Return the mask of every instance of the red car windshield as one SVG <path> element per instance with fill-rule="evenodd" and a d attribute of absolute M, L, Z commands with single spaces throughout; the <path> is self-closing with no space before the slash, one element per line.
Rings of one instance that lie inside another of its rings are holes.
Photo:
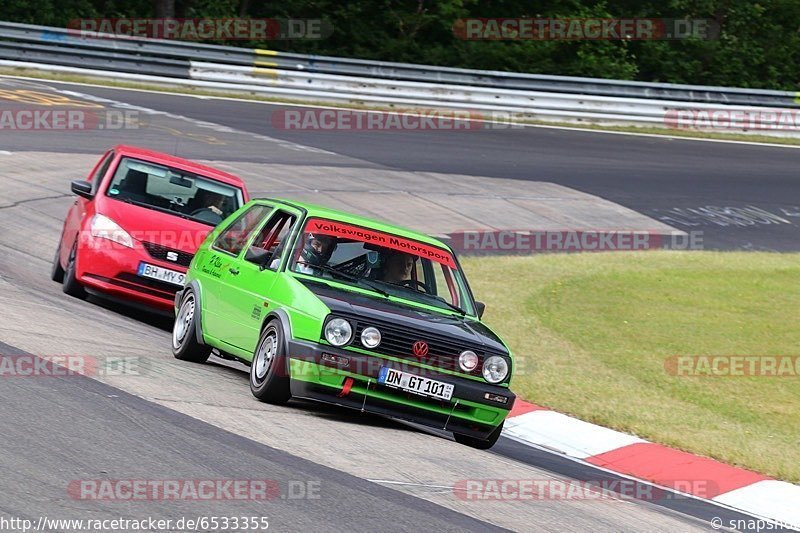
<path fill-rule="evenodd" d="M 459 310 L 467 314 L 474 314 L 474 306 L 463 275 L 450 251 L 439 247 L 385 232 L 325 219 L 313 218 L 308 220 L 292 254 L 291 271 L 367 288 L 372 287 L 396 297 L 442 308 Z"/>
<path fill-rule="evenodd" d="M 243 205 L 242 191 L 238 188 L 210 178 L 190 173 L 170 167 L 130 158 L 123 158 L 116 171 L 112 181 L 106 191 L 108 197 L 192 219 L 210 225 L 216 225 L 233 212 Z"/>

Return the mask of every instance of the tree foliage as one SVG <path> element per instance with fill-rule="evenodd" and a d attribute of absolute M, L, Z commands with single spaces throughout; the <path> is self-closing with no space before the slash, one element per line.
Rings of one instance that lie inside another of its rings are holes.
<path fill-rule="evenodd" d="M 796 0 L 624 0 L 551 0 L 535 2 L 516 0 L 298 0 L 269 1 L 249 0 L 2 0 L 0 19 L 62 27 L 75 18 L 118 17 L 229 17 L 323 19 L 333 26 L 333 34 L 326 39 L 259 42 L 231 41 L 226 44 L 305 53 L 494 70 L 653 81 L 795 90 L 800 74 L 800 3 Z M 458 19 L 478 17 L 628 18 L 711 19 L 722 28 L 717 39 L 583 41 L 529 40 L 505 41 L 464 40 L 454 35 L 453 26 Z"/>

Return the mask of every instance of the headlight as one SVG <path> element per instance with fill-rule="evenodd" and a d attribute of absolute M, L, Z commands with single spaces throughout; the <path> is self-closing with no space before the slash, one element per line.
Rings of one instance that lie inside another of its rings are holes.
<path fill-rule="evenodd" d="M 479 358 L 474 352 L 470 350 L 466 350 L 459 355 L 459 365 L 462 370 L 466 372 L 470 372 L 474 370 L 477 366 L 479 362 Z"/>
<path fill-rule="evenodd" d="M 133 242 L 132 237 L 113 220 L 101 214 L 95 214 L 92 218 L 90 225 L 90 232 L 92 237 L 106 239 L 116 242 L 126 247 L 133 248 Z"/>
<path fill-rule="evenodd" d="M 375 348 L 380 344 L 381 340 L 381 333 L 377 328 L 373 327 L 367 327 L 362 331 L 361 336 L 361 341 L 364 346 L 368 348 Z"/>
<path fill-rule="evenodd" d="M 490 356 L 484 362 L 482 372 L 484 378 L 489 382 L 494 384 L 499 383 L 505 379 L 508 374 L 509 369 L 508 364 L 505 359 L 499 356 Z"/>
<path fill-rule="evenodd" d="M 351 340 L 352 334 L 352 326 L 348 321 L 342 318 L 333 318 L 327 322 L 324 331 L 326 340 L 333 346 L 342 346 L 346 344 Z"/>

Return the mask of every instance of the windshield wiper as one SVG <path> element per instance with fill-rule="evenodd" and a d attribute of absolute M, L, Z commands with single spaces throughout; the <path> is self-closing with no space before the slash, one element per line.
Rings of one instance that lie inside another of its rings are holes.
<path fill-rule="evenodd" d="M 429 299 L 435 300 L 438 303 L 442 303 L 463 316 L 466 316 L 467 313 L 461 308 L 448 302 L 443 298 L 441 296 L 427 293 L 399 283 L 393 283 L 382 281 L 380 282 L 385 283 L 393 287 L 396 287 L 410 291 L 417 295 L 420 295 Z"/>
<path fill-rule="evenodd" d="M 463 316 L 466 316 L 466 311 L 459 307 L 450 303 L 440 296 L 426 293 L 400 284 L 392 284 L 397 286 L 424 296 L 435 300 L 439 303 L 443 303 L 451 309 L 457 312 Z"/>
<path fill-rule="evenodd" d="M 390 294 L 370 282 L 365 278 L 351 274 L 328 265 L 314 265 L 306 261 L 297 261 L 297 263 L 306 265 L 313 269 L 317 269 L 332 273 L 333 274 L 341 276 L 357 283 L 362 283 L 383 296 L 389 298 Z"/>
<path fill-rule="evenodd" d="M 453 310 L 457 312 L 463 316 L 466 316 L 467 312 L 460 307 L 455 305 L 448 302 L 442 298 L 437 296 L 436 298 L 442 303 L 443 303 Z"/>

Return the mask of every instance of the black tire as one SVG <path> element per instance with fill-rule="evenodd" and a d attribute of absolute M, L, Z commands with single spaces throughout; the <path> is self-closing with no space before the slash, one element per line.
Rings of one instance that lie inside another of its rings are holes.
<path fill-rule="evenodd" d="M 284 348 L 284 334 L 278 320 L 272 320 L 263 329 L 253 356 L 250 368 L 250 388 L 253 395 L 260 400 L 267 403 L 278 405 L 285 404 L 291 397 L 289 381 L 287 360 Z"/>
<path fill-rule="evenodd" d="M 504 421 L 489 435 L 487 439 L 481 439 L 474 437 L 457 434 L 453 434 L 456 442 L 476 449 L 485 450 L 489 449 L 495 445 L 501 434 L 504 425 Z"/>
<path fill-rule="evenodd" d="M 85 299 L 87 294 L 83 286 L 77 281 L 76 276 L 77 241 L 73 246 L 70 252 L 66 268 L 65 269 L 62 283 L 62 291 L 66 294 L 81 299 Z"/>
<path fill-rule="evenodd" d="M 51 279 L 56 282 L 63 283 L 64 277 L 65 272 L 60 262 L 60 257 L 61 247 L 59 243 L 56 250 L 51 269 Z"/>
<path fill-rule="evenodd" d="M 198 363 L 205 363 L 212 352 L 212 347 L 204 344 L 197 337 L 197 331 L 196 322 L 199 318 L 200 309 L 197 303 L 197 299 L 192 289 L 186 289 L 180 303 L 173 327 L 172 338 L 172 352 L 176 359 Z"/>

